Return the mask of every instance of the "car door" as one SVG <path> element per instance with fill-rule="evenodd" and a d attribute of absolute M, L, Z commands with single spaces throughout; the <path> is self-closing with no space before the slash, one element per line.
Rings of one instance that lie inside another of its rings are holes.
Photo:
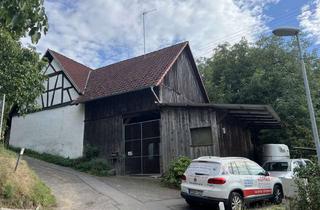
<path fill-rule="evenodd" d="M 249 198 L 253 196 L 254 196 L 255 185 L 255 181 L 253 176 L 250 173 L 245 162 L 246 161 L 241 160 L 233 162 L 233 170 L 239 175 L 237 175 L 241 183 L 243 193 L 245 198 Z"/>
<path fill-rule="evenodd" d="M 258 197 L 272 194 L 273 193 L 272 178 L 266 174 L 268 173 L 260 166 L 256 163 L 252 161 L 246 161 L 245 163 L 251 175 L 252 179 L 254 179 L 253 190 L 250 191 L 252 197 Z"/>
<path fill-rule="evenodd" d="M 227 163 L 227 165 L 229 176 L 232 178 L 229 180 L 229 184 L 232 189 L 243 188 L 243 182 L 240 176 L 240 173 L 236 165 L 236 163 L 235 161 L 231 161 Z"/>

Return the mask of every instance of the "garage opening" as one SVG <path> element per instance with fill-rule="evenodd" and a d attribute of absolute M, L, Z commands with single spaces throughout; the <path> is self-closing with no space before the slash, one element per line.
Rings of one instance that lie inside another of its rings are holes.
<path fill-rule="evenodd" d="M 160 138 L 159 115 L 157 114 L 151 114 L 140 116 L 135 116 L 130 118 L 126 118 L 124 121 L 125 155 L 125 170 L 126 174 L 156 174 L 160 173 Z"/>

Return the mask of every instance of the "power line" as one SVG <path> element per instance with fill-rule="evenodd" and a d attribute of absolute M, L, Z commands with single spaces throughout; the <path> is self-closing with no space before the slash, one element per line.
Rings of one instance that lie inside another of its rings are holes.
<path fill-rule="evenodd" d="M 291 11 L 290 12 L 280 16 L 276 18 L 266 22 L 267 23 L 271 23 L 275 21 L 279 21 L 279 20 L 284 18 L 288 19 L 286 18 L 296 15 L 295 13 L 299 10 L 300 10 L 300 7 L 297 7 Z M 245 29 L 240 29 L 242 30 L 239 30 L 231 34 L 220 38 L 220 40 L 225 40 L 226 38 L 231 36 L 232 37 L 237 34 L 242 33 L 246 31 Z M 199 47 L 198 49 L 207 48 L 209 44 L 210 45 L 212 44 L 210 43 L 214 43 L 213 44 L 217 42 L 217 40 L 213 42 L 209 42 L 203 47 Z"/>
<path fill-rule="evenodd" d="M 215 47 L 216 46 L 212 46 L 210 47 L 209 47 L 205 50 L 200 50 L 200 52 L 203 51 L 202 53 L 195 55 L 195 57 L 202 57 L 207 54 L 212 53 L 212 51 Z M 230 39 L 227 39 L 223 40 L 225 43 L 226 41 L 231 42 L 237 40 L 239 37 L 240 36 L 236 36 Z M 275 27 L 277 27 L 283 25 L 283 23 L 289 23 L 295 21 L 293 20 L 287 20 L 283 22 L 274 26 Z M 261 32 L 262 35 L 265 34 L 269 33 L 273 30 L 271 29 L 266 29 Z M 222 41 L 216 41 L 215 43 L 216 45 L 222 42 Z"/>
<path fill-rule="evenodd" d="M 216 45 L 222 42 L 229 41 L 229 42 L 234 40 L 238 39 L 240 35 L 245 35 L 245 30 L 239 30 L 238 32 L 231 34 L 220 39 L 218 39 L 213 42 L 208 42 L 210 43 L 206 46 L 200 47 L 201 48 L 196 48 L 196 50 L 204 51 L 204 53 L 199 54 L 194 57 L 200 57 L 207 54 L 213 50 L 215 46 Z M 301 8 L 297 8 L 288 13 L 277 18 L 266 22 L 266 23 L 270 23 L 276 21 L 278 21 L 277 25 L 274 26 L 276 27 L 282 25 L 285 23 L 289 23 L 295 21 L 293 20 L 288 20 L 288 18 L 289 18 L 296 15 L 297 12 L 295 12 Z M 268 33 L 272 30 L 268 29 L 262 30 L 262 34 Z M 202 49 L 204 50 L 199 50 Z"/>

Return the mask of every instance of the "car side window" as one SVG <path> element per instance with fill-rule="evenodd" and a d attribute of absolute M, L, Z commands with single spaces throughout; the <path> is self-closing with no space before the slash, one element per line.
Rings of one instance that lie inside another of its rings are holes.
<path fill-rule="evenodd" d="M 257 164 L 253 162 L 249 161 L 247 161 L 245 162 L 249 170 L 251 175 L 261 175 L 265 174 L 265 170 Z"/>
<path fill-rule="evenodd" d="M 245 161 L 237 161 L 239 162 L 234 162 L 234 163 L 236 166 L 238 170 L 240 175 L 250 175 L 250 173 L 246 164 Z"/>
<path fill-rule="evenodd" d="M 230 161 L 228 164 L 228 170 L 230 174 L 234 174 L 233 167 L 232 168 L 232 164 Z"/>
<path fill-rule="evenodd" d="M 229 162 L 228 165 L 228 169 L 229 173 L 235 175 L 239 175 L 239 171 L 235 163 L 236 162 Z"/>

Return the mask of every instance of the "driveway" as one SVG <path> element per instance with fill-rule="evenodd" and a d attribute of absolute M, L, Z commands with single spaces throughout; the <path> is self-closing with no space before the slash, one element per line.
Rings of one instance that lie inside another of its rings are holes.
<path fill-rule="evenodd" d="M 99 177 L 93 176 L 65 167 L 59 166 L 28 157 L 24 157 L 28 164 L 36 173 L 51 189 L 57 200 L 57 206 L 54 210 L 142 210 L 204 210 L 203 206 L 198 209 L 190 208 L 180 196 L 180 192 L 178 190 L 162 187 L 158 179 L 145 177 L 122 176 L 108 177 Z"/>
<path fill-rule="evenodd" d="M 125 176 L 107 177 L 98 177 L 79 172 L 72 169 L 52 164 L 42 161 L 27 157 L 24 157 L 28 164 L 45 183 L 51 188 L 53 193 L 56 197 L 58 205 L 56 209 L 63 210 L 69 210 L 73 209 L 82 210 L 114 210 L 112 209 L 122 210 L 191 210 L 182 198 L 180 198 L 179 191 L 174 189 L 169 189 L 160 185 L 158 180 L 153 178 Z"/>

